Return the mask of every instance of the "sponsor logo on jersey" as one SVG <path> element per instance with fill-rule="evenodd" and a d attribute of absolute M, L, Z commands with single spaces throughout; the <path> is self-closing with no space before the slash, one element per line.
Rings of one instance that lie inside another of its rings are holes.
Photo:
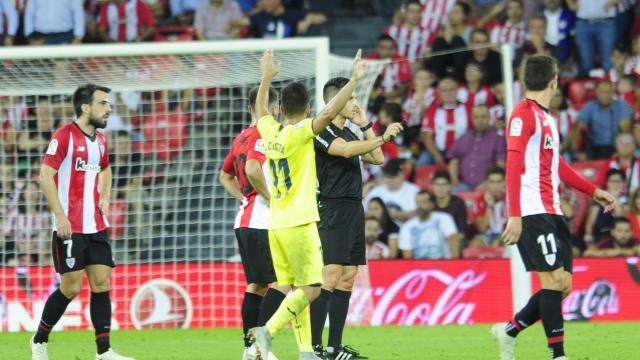
<path fill-rule="evenodd" d="M 55 155 L 57 150 L 58 145 L 58 141 L 55 139 L 53 139 L 50 143 L 47 149 L 46 154 L 49 155 Z"/>
<path fill-rule="evenodd" d="M 192 319 L 193 309 L 191 300 L 187 291 L 174 281 L 167 279 L 155 279 L 147 282 L 140 287 L 135 293 L 131 302 L 130 308 L 131 320 L 136 329 L 155 328 L 188 328 Z"/>
<path fill-rule="evenodd" d="M 554 142 L 552 136 L 546 133 L 544 141 L 544 146 L 543 144 L 544 149 L 553 149 L 554 147 Z"/>
<path fill-rule="evenodd" d="M 510 136 L 520 136 L 522 132 L 523 124 L 523 120 L 517 117 L 511 121 L 510 132 L 509 131 Z"/>
<path fill-rule="evenodd" d="M 98 165 L 87 164 L 82 158 L 77 158 L 75 164 L 75 170 L 78 171 L 92 172 L 99 173 L 101 170 L 100 166 Z"/>
<path fill-rule="evenodd" d="M 83 146 L 81 146 L 77 148 L 78 153 L 79 152 L 83 152 L 85 151 L 85 147 Z"/>

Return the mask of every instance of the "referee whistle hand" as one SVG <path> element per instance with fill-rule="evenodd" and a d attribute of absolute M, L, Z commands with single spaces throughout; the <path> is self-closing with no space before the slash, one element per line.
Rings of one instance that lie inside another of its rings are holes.
<path fill-rule="evenodd" d="M 510 217 L 508 221 L 507 225 L 501 237 L 502 242 L 507 245 L 512 245 L 516 244 L 519 240 L 522 232 L 522 217 Z"/>
<path fill-rule="evenodd" d="M 613 195 L 608 192 L 601 189 L 596 189 L 593 195 L 593 199 L 600 205 L 604 208 L 605 212 L 610 212 L 614 210 L 616 206 L 616 199 Z"/>
<path fill-rule="evenodd" d="M 403 129 L 403 127 L 401 123 L 393 123 L 388 126 L 384 134 L 383 139 L 385 142 L 389 141 L 397 136 Z"/>
<path fill-rule="evenodd" d="M 62 239 L 70 239 L 72 233 L 71 229 L 71 225 L 67 217 L 63 215 L 61 216 L 57 216 L 56 219 L 56 228 L 57 236 Z"/>

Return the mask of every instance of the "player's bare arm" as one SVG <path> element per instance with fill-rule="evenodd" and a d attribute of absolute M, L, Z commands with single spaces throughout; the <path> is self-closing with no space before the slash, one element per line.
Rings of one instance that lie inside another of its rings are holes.
<path fill-rule="evenodd" d="M 112 171 L 110 166 L 101 171 L 98 178 L 99 184 L 99 191 L 100 195 L 99 208 L 103 215 L 108 215 L 109 209 L 110 200 L 112 184 Z"/>
<path fill-rule="evenodd" d="M 256 103 L 255 106 L 258 119 L 271 114 L 268 107 L 268 93 L 271 82 L 279 72 L 281 68 L 280 64 L 275 62 L 274 51 L 271 49 L 267 49 L 264 53 L 260 61 L 262 78 L 256 99 Z"/>
<path fill-rule="evenodd" d="M 48 205 L 56 219 L 57 236 L 65 240 L 71 238 L 71 225 L 63 209 L 58 197 L 57 188 L 54 178 L 57 173 L 57 170 L 47 165 L 42 165 L 40 173 L 40 184 Z"/>
<path fill-rule="evenodd" d="M 224 171 L 220 171 L 219 180 L 227 192 L 232 196 L 239 201 L 242 201 L 243 196 L 239 185 L 234 175 L 229 174 Z"/>
<path fill-rule="evenodd" d="M 268 201 L 270 200 L 270 195 L 268 186 L 266 180 L 265 180 L 263 171 L 259 161 L 254 159 L 248 159 L 245 165 L 245 171 L 249 182 L 252 186 L 258 193 L 260 195 Z"/>
<path fill-rule="evenodd" d="M 359 49 L 354 59 L 352 71 L 352 76 L 350 80 L 316 116 L 313 120 L 312 125 L 313 132 L 319 135 L 340 112 L 351 98 L 352 94 L 356 87 L 357 83 L 364 75 L 366 71 L 366 66 L 362 58 L 362 51 Z"/>

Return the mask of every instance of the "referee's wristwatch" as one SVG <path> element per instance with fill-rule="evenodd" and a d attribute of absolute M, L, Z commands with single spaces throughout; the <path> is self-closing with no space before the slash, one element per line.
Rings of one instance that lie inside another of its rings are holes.
<path fill-rule="evenodd" d="M 363 133 L 372 128 L 372 124 L 370 121 L 368 124 L 362 127 L 360 127 L 360 129 Z"/>

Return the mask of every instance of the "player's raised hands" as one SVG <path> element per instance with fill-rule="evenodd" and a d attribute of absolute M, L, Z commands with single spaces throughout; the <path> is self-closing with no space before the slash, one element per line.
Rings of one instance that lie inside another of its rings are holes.
<path fill-rule="evenodd" d="M 389 125 L 383 135 L 383 140 L 384 142 L 388 142 L 394 139 L 403 129 L 403 127 L 401 123 L 394 123 Z"/>
<path fill-rule="evenodd" d="M 355 80 L 359 80 L 363 78 L 366 72 L 366 65 L 364 61 L 362 59 L 362 50 L 360 49 L 359 48 L 354 59 L 352 71 L 352 78 Z"/>
<path fill-rule="evenodd" d="M 512 245 L 516 244 L 519 240 L 522 232 L 522 217 L 509 217 L 507 225 L 501 237 L 502 242 L 507 245 Z"/>
<path fill-rule="evenodd" d="M 610 212 L 614 210 L 616 205 L 616 199 L 613 195 L 608 192 L 601 189 L 596 189 L 593 195 L 593 199 L 600 205 L 603 207 L 605 212 Z"/>
<path fill-rule="evenodd" d="M 261 73 L 264 78 L 273 79 L 279 72 L 281 68 L 281 63 L 276 63 L 273 49 L 266 49 L 260 61 L 261 67 Z"/>

